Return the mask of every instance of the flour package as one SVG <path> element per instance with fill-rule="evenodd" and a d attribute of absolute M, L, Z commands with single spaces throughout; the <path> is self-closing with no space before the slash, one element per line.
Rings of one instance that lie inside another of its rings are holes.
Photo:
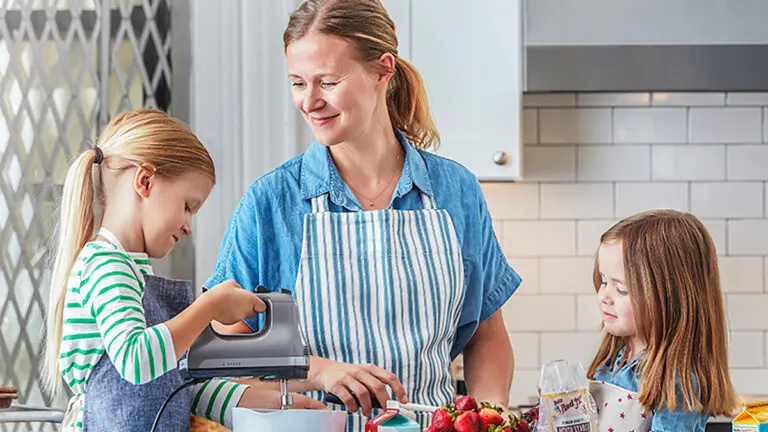
<path fill-rule="evenodd" d="M 541 393 L 539 408 L 539 416 L 536 428 L 536 432 L 598 432 L 598 415 L 595 403 L 589 389 L 589 382 L 582 366 L 578 363 L 574 364 L 563 360 L 559 360 L 542 366 L 540 379 Z"/>

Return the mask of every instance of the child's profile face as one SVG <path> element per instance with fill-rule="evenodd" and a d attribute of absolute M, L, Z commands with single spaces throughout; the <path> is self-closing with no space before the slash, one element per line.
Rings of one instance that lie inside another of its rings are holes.
<path fill-rule="evenodd" d="M 156 176 L 142 210 L 143 230 L 146 252 L 153 258 L 161 258 L 167 255 L 181 238 L 192 233 L 192 217 L 200 208 L 207 198 L 213 186 L 212 182 L 206 177 L 199 173 L 191 172 L 180 177 L 170 179 Z"/>
<path fill-rule="evenodd" d="M 629 288 L 626 283 L 623 259 L 623 248 L 621 242 L 601 243 L 598 253 L 598 267 L 601 279 L 601 283 L 597 296 L 598 307 L 601 312 L 604 328 L 612 335 L 622 337 L 631 337 L 636 335 L 636 328 Z"/>

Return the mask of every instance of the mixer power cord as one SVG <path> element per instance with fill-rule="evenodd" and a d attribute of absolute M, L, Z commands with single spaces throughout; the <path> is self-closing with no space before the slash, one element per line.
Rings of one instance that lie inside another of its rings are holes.
<path fill-rule="evenodd" d="M 172 398 L 179 392 L 183 389 L 190 386 L 197 384 L 202 383 L 206 381 L 206 379 L 198 378 L 194 378 L 183 383 L 174 390 L 166 399 L 160 408 L 155 418 L 151 431 L 155 432 L 162 414 L 165 409 Z"/>

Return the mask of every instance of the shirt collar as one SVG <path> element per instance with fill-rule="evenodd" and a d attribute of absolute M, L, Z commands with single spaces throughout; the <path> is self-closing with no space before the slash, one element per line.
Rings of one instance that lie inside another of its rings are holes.
<path fill-rule="evenodd" d="M 302 160 L 300 179 L 300 188 L 303 199 L 310 199 L 325 193 L 329 193 L 331 199 L 335 204 L 349 208 L 360 207 L 339 174 L 326 147 L 315 140 L 303 155 Z M 402 173 L 395 191 L 395 197 L 401 197 L 411 190 L 414 184 L 423 193 L 432 196 L 433 192 L 426 165 L 423 157 L 399 130 L 395 130 L 396 137 L 405 150 L 405 161 Z"/>
<path fill-rule="evenodd" d="M 624 367 L 634 367 L 639 362 L 646 350 L 647 349 L 643 348 L 640 353 L 631 359 L 628 359 Z M 614 370 L 618 367 L 619 364 L 623 359 L 627 352 L 627 346 L 621 348 L 617 354 L 616 359 L 613 366 Z"/>

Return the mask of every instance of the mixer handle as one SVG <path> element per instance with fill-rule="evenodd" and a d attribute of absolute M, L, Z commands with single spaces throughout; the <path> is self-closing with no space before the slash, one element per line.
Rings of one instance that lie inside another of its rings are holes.
<path fill-rule="evenodd" d="M 277 291 L 272 291 L 263 286 L 259 285 L 253 292 L 266 304 L 266 310 L 262 313 L 265 315 L 264 320 L 265 326 L 255 332 L 246 334 L 222 334 L 214 330 L 212 324 L 209 324 L 210 329 L 217 337 L 236 337 L 240 338 L 245 337 L 253 337 L 261 335 L 267 326 L 272 320 L 272 316 L 274 305 L 272 296 L 275 294 L 287 294 L 292 295 L 292 291 L 282 288 Z M 203 288 L 203 293 L 209 289 Z"/>
<path fill-rule="evenodd" d="M 267 288 L 263 286 L 259 285 L 253 292 L 264 302 L 266 306 L 265 315 L 265 323 L 271 321 L 272 315 L 272 310 L 274 306 L 272 300 L 272 295 L 277 294 L 287 294 L 292 295 L 291 291 L 281 287 L 278 291 L 271 291 Z"/>

